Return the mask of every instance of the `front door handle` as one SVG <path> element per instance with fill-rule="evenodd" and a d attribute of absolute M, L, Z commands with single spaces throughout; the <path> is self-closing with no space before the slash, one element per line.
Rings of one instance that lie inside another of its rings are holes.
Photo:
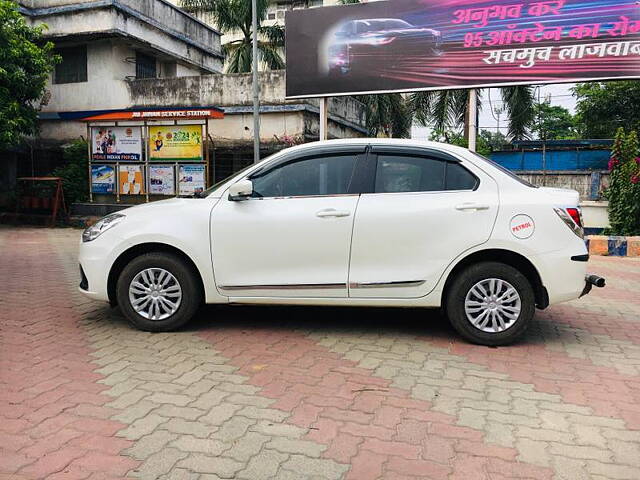
<path fill-rule="evenodd" d="M 346 217 L 350 215 L 350 212 L 346 211 L 341 211 L 334 209 L 324 209 L 326 210 L 321 210 L 316 213 L 316 216 L 320 218 L 333 218 Z"/>
<path fill-rule="evenodd" d="M 464 203 L 466 204 L 461 204 L 456 206 L 455 209 L 459 211 L 477 211 L 490 210 L 490 205 L 471 203 Z"/>

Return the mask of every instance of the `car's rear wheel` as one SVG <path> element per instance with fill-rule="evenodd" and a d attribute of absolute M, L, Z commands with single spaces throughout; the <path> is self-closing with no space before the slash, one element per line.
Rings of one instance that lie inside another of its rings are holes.
<path fill-rule="evenodd" d="M 138 329 L 157 332 L 174 330 L 185 324 L 194 316 L 202 302 L 202 294 L 193 268 L 176 255 L 162 252 L 151 252 L 135 258 L 124 268 L 119 277 L 116 288 L 118 304 L 129 321 Z"/>
<path fill-rule="evenodd" d="M 494 262 L 484 262 L 470 266 L 457 275 L 447 292 L 446 305 L 447 316 L 455 329 L 465 338 L 474 343 L 490 346 L 497 346 L 510 344 L 522 336 L 528 327 L 535 313 L 535 297 L 533 289 L 527 278 L 515 268 L 505 264 Z"/>

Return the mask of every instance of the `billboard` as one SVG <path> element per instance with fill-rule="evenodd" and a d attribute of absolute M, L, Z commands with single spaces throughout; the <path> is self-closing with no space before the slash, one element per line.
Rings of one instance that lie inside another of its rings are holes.
<path fill-rule="evenodd" d="M 122 195 L 137 195 L 144 194 L 142 165 L 119 165 L 119 193 Z"/>
<path fill-rule="evenodd" d="M 91 192 L 97 194 L 115 194 L 115 170 L 113 165 L 91 165 Z"/>
<path fill-rule="evenodd" d="M 202 125 L 172 125 L 170 126 L 149 126 L 149 156 L 151 160 L 158 161 L 203 161 L 202 136 Z"/>
<path fill-rule="evenodd" d="M 201 193 L 205 188 L 205 165 L 180 165 L 179 170 L 179 195 L 184 196 L 191 196 L 197 193 Z"/>
<path fill-rule="evenodd" d="M 92 127 L 91 131 L 92 141 L 92 155 L 91 157 L 93 161 L 140 161 L 142 152 L 142 136 L 140 127 L 121 127 L 110 126 L 106 127 Z"/>
<path fill-rule="evenodd" d="M 511 0 L 393 0 L 362 4 L 295 10 L 286 12 L 286 33 L 287 97 L 331 96 L 344 94 L 492 86 L 538 83 L 552 83 L 625 78 L 640 78 L 640 6 L 637 0 L 553 0 L 547 1 Z"/>
<path fill-rule="evenodd" d="M 174 165 L 149 165 L 149 194 L 168 195 L 175 195 L 175 182 Z"/>

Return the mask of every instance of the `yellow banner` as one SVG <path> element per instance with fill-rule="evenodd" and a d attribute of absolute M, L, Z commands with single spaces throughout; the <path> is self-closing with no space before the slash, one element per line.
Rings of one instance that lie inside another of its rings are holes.
<path fill-rule="evenodd" d="M 202 125 L 174 125 L 172 126 L 149 126 L 149 135 L 150 159 L 164 161 L 202 161 L 203 157 L 202 150 Z"/>

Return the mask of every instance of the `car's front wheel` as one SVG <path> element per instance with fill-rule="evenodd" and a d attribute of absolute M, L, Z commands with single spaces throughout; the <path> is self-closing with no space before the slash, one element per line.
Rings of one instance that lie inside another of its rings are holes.
<path fill-rule="evenodd" d="M 157 332 L 174 330 L 188 322 L 196 313 L 202 302 L 201 290 L 192 267 L 175 254 L 161 252 L 150 252 L 135 258 L 124 268 L 119 277 L 116 288 L 117 300 L 122 312 L 135 327 L 141 330 Z"/>
<path fill-rule="evenodd" d="M 455 329 L 464 337 L 473 343 L 490 346 L 497 346 L 510 344 L 522 336 L 528 327 L 535 313 L 535 297 L 533 289 L 527 278 L 515 268 L 505 264 L 494 262 L 483 262 L 468 267 L 455 278 L 447 294 L 446 305 L 447 316 Z"/>

